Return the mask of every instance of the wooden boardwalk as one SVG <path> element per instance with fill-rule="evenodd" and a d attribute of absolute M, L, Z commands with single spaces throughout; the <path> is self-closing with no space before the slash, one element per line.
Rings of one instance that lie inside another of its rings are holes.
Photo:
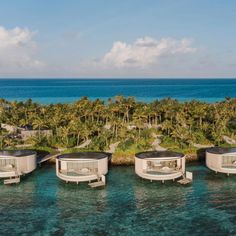
<path fill-rule="evenodd" d="M 54 158 L 60 153 L 59 152 L 55 153 L 49 154 L 43 157 L 38 158 L 37 161 L 38 165 L 42 165 L 41 164 Z"/>

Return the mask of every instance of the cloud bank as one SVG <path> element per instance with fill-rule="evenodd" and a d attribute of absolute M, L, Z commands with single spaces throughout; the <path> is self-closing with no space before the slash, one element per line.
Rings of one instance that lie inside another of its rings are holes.
<path fill-rule="evenodd" d="M 101 59 L 100 63 L 106 66 L 113 66 L 118 68 L 127 67 L 141 67 L 146 68 L 155 64 L 159 63 L 163 57 L 194 53 L 197 49 L 191 46 L 192 41 L 188 39 L 184 39 L 178 40 L 171 38 L 163 38 L 159 40 L 149 37 L 142 37 L 144 38 L 139 38 L 134 42 L 132 44 L 128 44 L 124 42 L 118 41 L 114 43 L 110 51 Z"/>
<path fill-rule="evenodd" d="M 146 36 L 146 37 L 137 38 L 134 42 L 130 43 L 119 41 L 114 42 L 110 50 L 106 52 L 99 58 L 84 61 L 77 66 L 77 73 L 86 77 L 163 77 L 189 76 L 192 72 L 192 65 L 196 63 L 197 54 L 199 54 L 199 49 L 193 44 L 193 40 L 188 38 L 177 39 L 173 38 L 164 38 L 158 39 Z"/>
<path fill-rule="evenodd" d="M 27 73 L 33 70 L 33 71 L 42 68 L 44 64 L 39 60 L 35 58 L 35 54 L 37 51 L 37 44 L 33 41 L 33 37 L 35 33 L 31 31 L 26 28 L 21 28 L 17 27 L 12 29 L 7 29 L 3 27 L 0 27 L 0 71 L 1 75 L 4 74 L 17 75 L 23 73 Z"/>
<path fill-rule="evenodd" d="M 78 78 L 82 77 L 107 78 L 117 77 L 124 78 L 133 77 L 142 78 L 149 77 L 162 78 L 166 77 L 170 78 L 183 77 L 231 77 L 235 76 L 234 56 L 228 57 L 229 59 L 225 62 L 225 56 L 215 56 L 206 49 L 195 45 L 192 39 L 186 38 L 177 39 L 169 37 L 159 39 L 147 36 L 138 38 L 132 42 L 116 41 L 111 45 L 110 49 L 100 54 L 96 59 L 88 58 L 86 46 L 80 51 L 75 49 L 77 43 L 81 43 L 79 40 L 79 34 L 75 32 L 71 32 L 65 35 L 63 45 L 64 49 L 60 48 L 61 44 L 56 41 L 50 42 L 45 42 L 41 45 L 35 41 L 35 32 L 25 28 L 16 27 L 12 29 L 7 29 L 0 26 L 0 77 L 66 77 L 73 77 Z M 80 55 L 84 53 L 84 60 Z M 93 55 L 96 56 L 96 50 Z M 65 57 L 65 49 L 67 53 Z M 40 54 L 43 60 L 40 59 Z M 45 51 L 45 44 L 47 45 Z"/>

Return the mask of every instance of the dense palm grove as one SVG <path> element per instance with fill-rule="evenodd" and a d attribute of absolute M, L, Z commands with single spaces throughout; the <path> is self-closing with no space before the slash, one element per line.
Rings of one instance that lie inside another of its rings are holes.
<path fill-rule="evenodd" d="M 236 132 L 236 100 L 228 98 L 221 102 L 210 104 L 194 100 L 189 102 L 181 102 L 169 98 L 155 101 L 150 103 L 138 102 L 132 97 L 127 98 L 118 96 L 105 102 L 100 100 L 92 101 L 85 97 L 73 103 L 43 105 L 35 103 L 31 100 L 23 102 L 0 100 L 0 122 L 20 127 L 31 127 L 36 130 L 51 129 L 53 132 L 53 136 L 47 138 L 40 135 L 25 141 L 33 146 L 49 147 L 53 148 L 64 147 L 73 148 L 90 139 L 92 140 L 86 150 L 108 150 L 110 144 L 120 141 L 116 151 L 131 153 L 138 151 L 152 149 L 151 145 L 155 139 L 153 134 L 160 135 L 162 141 L 162 145 L 176 150 L 182 149 L 190 151 L 194 150 L 194 144 L 208 144 L 221 145 L 225 142 L 223 138 L 224 134 L 234 139 Z M 10 135 L 3 129 L 1 129 L 0 148 L 13 147 L 24 142 L 22 140 Z"/>

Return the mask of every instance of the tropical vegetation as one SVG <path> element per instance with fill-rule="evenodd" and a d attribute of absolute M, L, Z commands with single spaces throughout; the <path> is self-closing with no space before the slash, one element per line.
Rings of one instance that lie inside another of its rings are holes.
<path fill-rule="evenodd" d="M 82 150 L 109 150 L 110 145 L 117 142 L 116 154 L 123 157 L 132 155 L 138 151 L 149 150 L 153 148 L 153 143 L 158 136 L 161 141 L 161 146 L 175 150 L 181 150 L 188 153 L 194 153 L 197 149 L 198 145 L 229 145 L 226 141 L 224 137 L 228 137 L 232 140 L 235 140 L 236 130 L 236 99 L 227 98 L 221 102 L 213 103 L 208 103 L 194 100 L 190 101 L 182 102 L 169 98 L 158 100 L 148 103 L 137 101 L 132 97 L 117 96 L 104 101 L 98 99 L 91 101 L 86 96 L 73 103 L 41 104 L 34 102 L 30 99 L 26 101 L 8 101 L 4 99 L 0 99 L 0 122 L 19 127 L 24 127 L 39 130 L 49 129 L 53 131 L 53 135 L 48 137 L 42 135 L 38 135 L 27 140 L 23 140 L 3 129 L 0 130 L 0 148 L 13 147 L 20 144 L 29 144 L 35 147 L 56 148 L 68 148 L 68 150 L 74 150 L 83 143 L 91 139 L 91 143 Z"/>

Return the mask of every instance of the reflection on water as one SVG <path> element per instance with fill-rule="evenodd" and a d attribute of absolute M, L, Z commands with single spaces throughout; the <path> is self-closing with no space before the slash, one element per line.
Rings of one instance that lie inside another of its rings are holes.
<path fill-rule="evenodd" d="M 85 184 L 67 184 L 56 178 L 54 166 L 44 166 L 26 178 L 18 185 L 8 186 L 0 185 L 0 235 L 7 235 L 25 234 L 34 235 L 236 235 L 236 176 L 227 177 L 220 174 L 216 175 L 203 166 L 193 165 L 188 168 L 194 175 L 194 181 L 192 185 L 182 186 L 175 182 L 170 181 L 165 183 L 145 181 L 136 176 L 133 167 L 112 167 L 109 172 L 107 187 L 99 189 L 92 189 Z"/>

